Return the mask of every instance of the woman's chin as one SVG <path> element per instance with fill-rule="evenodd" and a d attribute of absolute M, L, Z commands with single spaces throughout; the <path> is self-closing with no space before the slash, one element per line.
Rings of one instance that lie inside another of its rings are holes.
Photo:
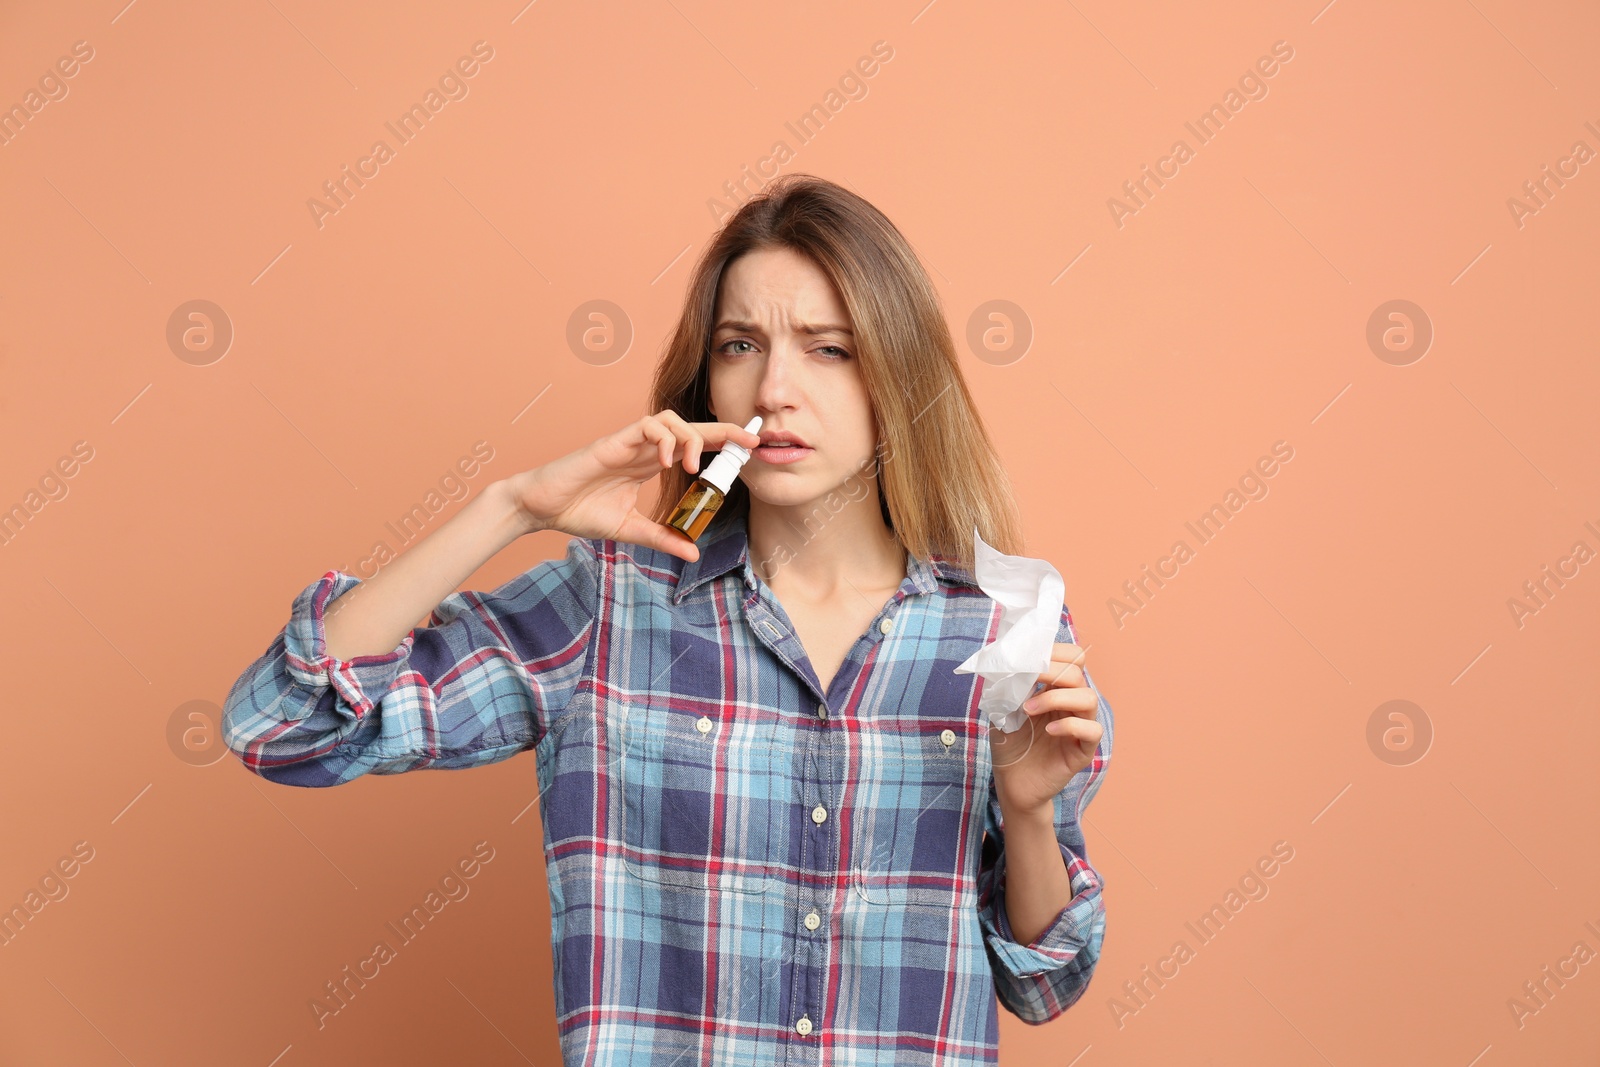
<path fill-rule="evenodd" d="M 802 507 L 815 504 L 821 506 L 824 500 L 838 486 L 825 486 L 811 478 L 789 476 L 780 472 L 774 475 L 755 478 L 741 478 L 745 483 L 752 503 L 758 502 L 764 506 L 787 508 Z M 744 473 L 749 473 L 748 465 Z"/>

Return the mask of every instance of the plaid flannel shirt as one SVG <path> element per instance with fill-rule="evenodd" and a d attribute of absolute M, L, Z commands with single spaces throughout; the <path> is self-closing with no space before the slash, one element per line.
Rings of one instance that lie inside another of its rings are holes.
<path fill-rule="evenodd" d="M 1001 609 L 963 568 L 907 554 L 908 572 L 824 690 L 782 607 L 751 565 L 744 519 L 713 526 L 696 562 L 616 540 L 571 538 L 564 557 L 541 563 L 490 593 L 453 592 L 390 653 L 336 660 L 325 651 L 324 611 L 361 579 L 331 570 L 296 596 L 287 626 L 231 688 L 224 707 L 225 742 L 250 770 L 273 782 L 319 788 L 374 774 L 483 765 L 533 751 L 551 909 L 557 1025 L 566 1065 L 990 1064 L 998 1061 L 998 1003 L 1032 1025 L 1055 1019 L 1083 995 L 1101 952 L 1105 921 L 1101 876 L 1089 862 L 1079 820 L 1107 770 L 1114 735 L 1111 707 L 1100 698 L 1103 738 L 1093 759 L 1055 799 L 1055 828 L 1074 897 L 1032 944 L 1013 939 L 1005 905 L 1006 841 L 991 771 L 988 721 L 977 711 L 982 679 L 952 670 L 996 634 Z M 1077 641 L 1065 604 L 1057 641 Z"/>

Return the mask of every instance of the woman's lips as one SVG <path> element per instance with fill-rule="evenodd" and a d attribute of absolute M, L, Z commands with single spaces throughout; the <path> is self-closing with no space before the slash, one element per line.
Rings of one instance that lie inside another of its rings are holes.
<path fill-rule="evenodd" d="M 810 447 L 791 445 L 765 445 L 758 447 L 752 451 L 752 457 L 759 458 L 769 463 L 780 464 L 793 463 L 810 455 L 814 450 Z"/>

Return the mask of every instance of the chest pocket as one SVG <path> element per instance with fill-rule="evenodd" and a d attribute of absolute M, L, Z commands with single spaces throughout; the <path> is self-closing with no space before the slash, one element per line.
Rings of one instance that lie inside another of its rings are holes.
<path fill-rule="evenodd" d="M 784 880 L 791 807 L 787 747 L 779 733 L 779 718 L 768 711 L 720 718 L 718 708 L 699 713 L 654 702 L 618 703 L 613 718 L 620 750 L 617 762 L 622 795 L 621 826 L 624 866 L 631 879 L 679 888 L 753 894 L 779 890 Z"/>
<path fill-rule="evenodd" d="M 857 893 L 870 903 L 888 905 L 928 905 L 947 909 L 958 903 L 977 905 L 975 880 L 982 833 L 982 813 L 989 782 L 988 744 L 976 721 L 943 721 L 907 715 L 862 720 L 861 732 L 861 774 L 855 794 L 852 880 Z"/>

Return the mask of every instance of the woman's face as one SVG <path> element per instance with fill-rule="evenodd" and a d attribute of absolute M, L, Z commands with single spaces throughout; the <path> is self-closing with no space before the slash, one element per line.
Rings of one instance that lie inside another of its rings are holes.
<path fill-rule="evenodd" d="M 854 476 L 858 484 L 871 477 L 877 438 L 875 420 L 857 359 L 851 320 L 827 276 L 810 260 L 788 248 L 755 250 L 736 258 L 723 272 L 716 304 L 710 356 L 710 405 L 716 420 L 745 425 L 753 415 L 761 414 L 763 446 L 755 449 L 739 475 L 754 500 L 777 506 L 803 506 L 819 501 Z M 785 431 L 805 443 L 804 450 L 781 450 L 764 444 L 771 435 Z"/>

